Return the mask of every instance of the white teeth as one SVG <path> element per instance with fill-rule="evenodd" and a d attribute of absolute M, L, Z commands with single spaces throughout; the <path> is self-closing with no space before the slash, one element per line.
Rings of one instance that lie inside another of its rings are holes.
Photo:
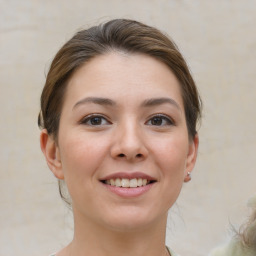
<path fill-rule="evenodd" d="M 137 179 L 137 186 L 142 186 L 142 178 L 138 178 L 140 179 Z"/>
<path fill-rule="evenodd" d="M 114 185 L 114 186 L 121 187 L 121 181 L 118 177 L 117 179 L 113 181 L 115 182 Z"/>
<path fill-rule="evenodd" d="M 129 183 L 130 187 L 137 187 L 137 182 L 138 184 L 137 179 L 131 179 Z"/>
<path fill-rule="evenodd" d="M 122 179 L 121 182 L 121 186 L 124 187 L 130 187 L 130 184 L 129 179 Z"/>
<path fill-rule="evenodd" d="M 114 179 L 106 180 L 105 183 L 112 186 L 128 188 L 134 188 L 144 186 L 145 186 L 150 182 L 146 179 L 138 178 L 128 179 L 124 179 L 116 178 L 118 179 Z"/>

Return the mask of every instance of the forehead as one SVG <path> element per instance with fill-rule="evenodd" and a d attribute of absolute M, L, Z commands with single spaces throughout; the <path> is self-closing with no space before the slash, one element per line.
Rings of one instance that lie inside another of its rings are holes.
<path fill-rule="evenodd" d="M 67 88 L 64 104 L 68 101 L 78 100 L 84 97 L 92 97 L 97 96 L 111 98 L 114 100 L 123 99 L 143 100 L 143 98 L 161 97 L 166 96 L 173 98 L 182 106 L 183 106 L 179 82 L 173 73 L 167 65 L 154 58 L 144 54 L 128 54 L 121 52 L 111 52 L 106 54 L 95 57 L 76 70 L 69 81 Z"/>

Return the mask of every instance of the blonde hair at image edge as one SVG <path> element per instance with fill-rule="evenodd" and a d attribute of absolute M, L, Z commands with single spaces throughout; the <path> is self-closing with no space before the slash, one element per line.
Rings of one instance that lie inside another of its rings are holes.
<path fill-rule="evenodd" d="M 256 195 L 249 199 L 248 203 L 248 207 L 250 207 L 252 211 L 251 215 L 247 222 L 243 225 L 240 228 L 240 229 L 227 245 L 226 243 L 226 245 L 217 248 L 212 251 L 209 256 L 256 256 Z"/>

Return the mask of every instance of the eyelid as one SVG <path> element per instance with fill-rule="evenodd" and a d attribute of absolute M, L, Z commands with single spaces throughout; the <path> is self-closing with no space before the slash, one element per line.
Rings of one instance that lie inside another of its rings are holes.
<path fill-rule="evenodd" d="M 88 122 L 91 118 L 98 117 L 106 120 L 108 124 L 107 125 L 112 124 L 109 120 L 110 119 L 103 114 L 97 113 L 92 113 L 94 114 L 90 114 L 83 117 L 79 122 L 79 124 L 85 124 L 85 126 L 87 121 Z M 87 124 L 88 126 L 92 126 L 94 125 Z M 100 126 L 105 125 L 107 124 L 100 124 L 102 125 Z"/>
<path fill-rule="evenodd" d="M 146 122 L 146 124 L 155 117 L 159 117 L 164 119 L 165 120 L 169 122 L 169 124 L 163 125 L 159 125 L 159 127 L 162 126 L 171 125 L 169 126 L 174 125 L 175 125 L 175 122 L 173 118 L 172 118 L 168 115 L 160 113 L 156 113 L 158 114 L 154 114 L 150 116 Z M 153 124 L 152 126 L 154 126 Z M 157 126 L 156 124 L 155 126 Z"/>

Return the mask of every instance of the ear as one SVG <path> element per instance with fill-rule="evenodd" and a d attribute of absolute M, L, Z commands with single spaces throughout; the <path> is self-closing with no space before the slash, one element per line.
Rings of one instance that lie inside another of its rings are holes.
<path fill-rule="evenodd" d="M 197 157 L 199 142 L 199 138 L 197 133 L 191 141 L 190 139 L 188 152 L 187 159 L 185 172 L 185 176 L 192 171 L 195 165 Z"/>
<path fill-rule="evenodd" d="M 55 176 L 56 178 L 60 179 L 64 179 L 60 155 L 59 148 L 56 143 L 52 136 L 51 136 L 48 134 L 46 129 L 44 129 L 41 131 L 40 138 L 40 143 L 41 149 L 44 155 L 48 166 Z"/>

